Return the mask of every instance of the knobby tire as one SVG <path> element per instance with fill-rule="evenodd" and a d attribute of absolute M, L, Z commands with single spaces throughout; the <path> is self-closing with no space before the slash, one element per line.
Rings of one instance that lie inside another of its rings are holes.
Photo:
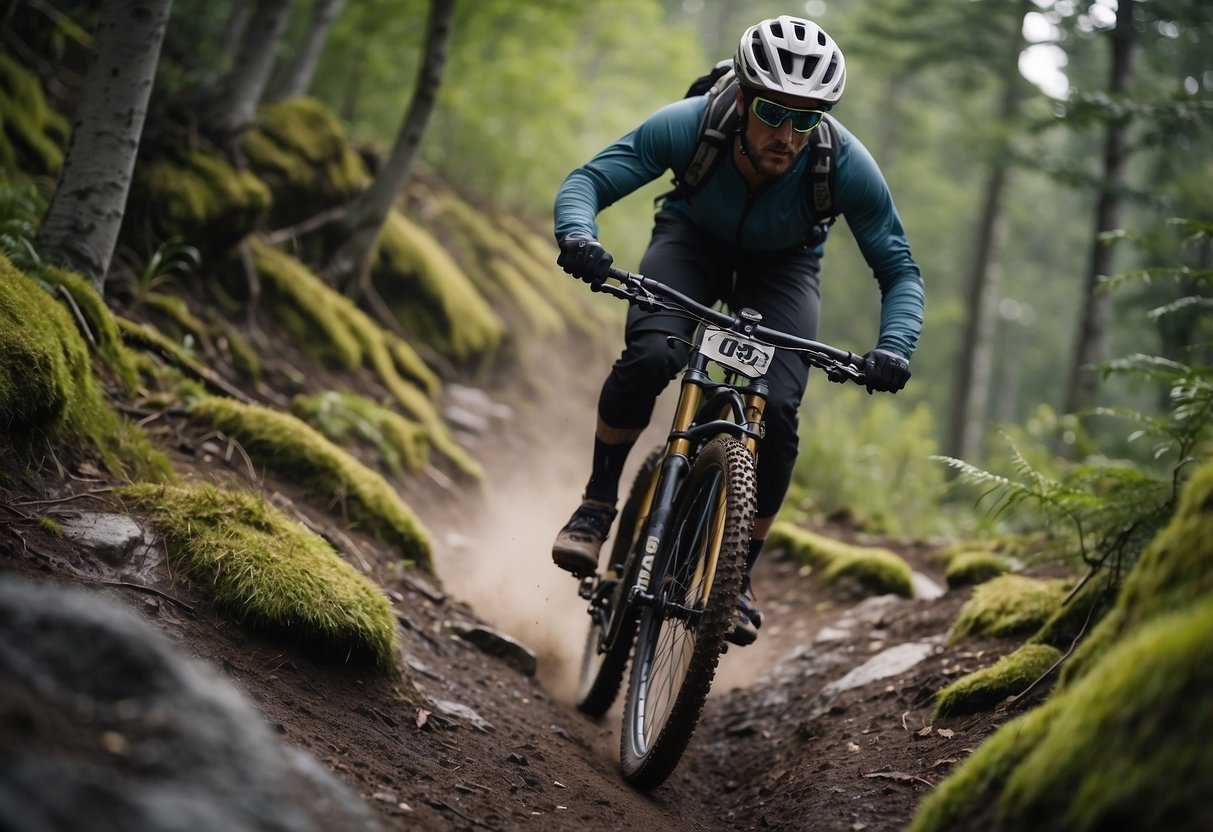
<path fill-rule="evenodd" d="M 673 771 L 689 743 L 709 691 L 735 613 L 755 511 L 756 486 L 753 457 L 739 440 L 721 437 L 709 442 L 698 456 L 679 493 L 665 546 L 664 571 L 656 570 L 649 591 L 655 591 L 659 578 L 664 592 L 694 610 L 692 618 L 666 614 L 668 609 L 661 603 L 646 608 L 639 623 L 621 735 L 621 767 L 624 779 L 638 788 L 651 789 L 663 783 Z M 714 575 L 709 567 L 713 553 L 717 557 Z"/>
<path fill-rule="evenodd" d="M 593 617 L 590 622 L 583 653 L 577 698 L 577 709 L 591 717 L 600 717 L 612 706 L 621 685 L 634 639 L 638 615 L 632 614 L 623 624 L 612 650 L 602 653 L 598 649 L 603 630 Z M 619 577 L 642 530 L 643 522 L 648 513 L 653 490 L 665 447 L 657 447 L 647 456 L 636 475 L 621 512 L 608 564 L 608 577 Z M 623 576 L 622 586 L 628 587 L 633 579 L 639 559 L 635 560 L 629 575 Z"/>

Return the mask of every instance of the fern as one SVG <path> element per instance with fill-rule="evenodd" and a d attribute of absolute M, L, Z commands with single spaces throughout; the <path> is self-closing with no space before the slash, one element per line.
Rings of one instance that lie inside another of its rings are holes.
<path fill-rule="evenodd" d="M 1032 507 L 1049 520 L 1062 520 L 1065 531 L 1051 549 L 1074 553 L 1093 568 L 1111 566 L 1117 577 L 1130 567 L 1148 542 L 1165 525 L 1175 506 L 1185 470 L 1191 462 L 1209 455 L 1213 425 L 1213 368 L 1154 355 L 1132 354 L 1098 365 L 1104 377 L 1123 376 L 1168 390 L 1168 406 L 1162 414 L 1148 414 L 1126 408 L 1096 407 L 1077 416 L 1104 416 L 1124 421 L 1132 427 L 1126 442 L 1151 442 L 1150 464 L 1136 465 L 1095 456 L 1078 465 L 1051 458 L 1047 464 L 1056 466 L 1059 473 L 1051 476 L 1032 463 L 1008 433 L 1002 433 L 1008 448 L 1007 464 L 1015 477 L 1003 476 L 956 459 L 936 457 L 959 473 L 961 480 L 982 489 L 979 501 L 992 498 L 993 511 L 1000 513 Z M 1162 277 L 1181 278 L 1190 292 L 1201 291 L 1213 275 L 1210 269 L 1173 268 L 1143 269 L 1114 276 L 1104 286 L 1111 288 L 1132 282 L 1148 282 Z M 1213 308 L 1213 299 L 1193 293 L 1146 313 L 1155 319 L 1179 312 L 1201 314 Z M 1213 223 L 1173 220 L 1188 235 L 1185 245 L 1213 240 Z M 1200 347 L 1190 349 L 1195 357 Z"/>

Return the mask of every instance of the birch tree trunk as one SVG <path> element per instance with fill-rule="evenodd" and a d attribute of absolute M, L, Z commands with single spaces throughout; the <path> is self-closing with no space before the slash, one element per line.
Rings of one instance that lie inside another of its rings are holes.
<path fill-rule="evenodd" d="M 309 30 L 275 98 L 281 100 L 305 95 L 309 88 L 332 25 L 343 5 L 343 0 L 317 0 Z"/>
<path fill-rule="evenodd" d="M 989 409 L 1001 263 L 1006 237 L 1004 198 L 1010 167 L 1010 139 L 1003 137 L 993 151 L 989 166 L 972 266 L 969 272 L 965 326 L 949 410 L 949 424 L 944 453 L 955 458 L 971 459 L 981 451 Z M 1002 127 L 1010 123 L 1018 111 L 1023 83 L 1018 68 L 1018 57 L 1023 47 L 1022 20 L 1031 9 L 1030 0 L 1019 0 L 1015 18 L 1016 26 L 1003 67 L 1003 91 L 998 114 L 998 125 Z"/>
<path fill-rule="evenodd" d="M 210 100 L 202 126 L 203 131 L 221 145 L 227 144 L 254 123 L 256 108 L 260 101 L 274 64 L 276 49 L 287 24 L 294 0 L 258 0 L 245 26 L 238 50 L 228 71 L 218 84 L 218 91 Z"/>
<path fill-rule="evenodd" d="M 1103 179 L 1096 206 L 1094 232 L 1083 298 L 1083 305 L 1071 365 L 1064 412 L 1073 414 L 1085 410 L 1093 403 L 1098 384 L 1098 376 L 1094 365 L 1107 358 L 1107 332 L 1111 300 L 1108 294 L 1097 290 L 1101 279 L 1113 272 L 1114 253 L 1111 247 L 1100 239 L 1100 234 L 1120 228 L 1122 208 L 1121 190 L 1129 153 L 1125 128 L 1121 120 L 1109 118 L 1106 123 L 1103 157 Z M 1127 94 L 1132 87 L 1135 53 L 1133 17 L 1135 1 L 1123 0 L 1118 5 L 1115 27 L 1112 34 L 1112 52 L 1109 93 L 1114 99 Z"/>
<path fill-rule="evenodd" d="M 164 35 L 173 0 L 105 0 L 93 44 L 93 51 L 74 116 L 69 144 L 58 184 L 36 236 L 37 246 L 48 260 L 80 272 L 102 293 L 120 229 Z"/>
<path fill-rule="evenodd" d="M 392 206 L 407 185 L 419 154 L 421 140 L 435 105 L 444 70 L 456 0 L 432 0 L 426 36 L 425 52 L 413 97 L 388 160 L 368 190 L 352 204 L 343 226 L 348 235 L 323 274 L 330 284 L 342 288 L 353 297 L 360 296 L 369 279 L 370 258 L 380 230 Z"/>

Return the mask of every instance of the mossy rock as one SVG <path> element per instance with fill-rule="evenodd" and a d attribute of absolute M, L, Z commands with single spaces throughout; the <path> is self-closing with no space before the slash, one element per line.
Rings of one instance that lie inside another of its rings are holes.
<path fill-rule="evenodd" d="M 1098 657 L 1119 639 L 1155 615 L 1184 607 L 1213 594 L 1213 462 L 1205 461 L 1185 486 L 1175 513 L 1168 525 L 1151 541 L 1128 576 L 1114 607 L 1075 652 L 1061 677 L 1064 684 L 1081 675 Z"/>
<path fill-rule="evenodd" d="M 120 489 L 116 495 L 131 508 L 147 514 L 165 540 L 172 570 L 202 587 L 220 610 L 245 626 L 286 637 L 300 645 L 337 658 L 369 661 L 386 673 L 396 673 L 400 642 L 392 606 L 379 588 L 342 559 L 323 538 L 291 520 L 253 493 L 220 491 L 212 487 L 164 487 L 141 484 Z"/>
<path fill-rule="evenodd" d="M 356 336 L 343 321 L 333 304 L 339 294 L 321 280 L 300 260 L 251 236 L 248 245 L 262 289 L 262 305 L 287 331 L 297 343 L 317 358 L 339 368 L 351 369 L 362 364 L 363 352 Z M 228 259 L 228 268 L 236 269 L 241 267 L 236 257 Z"/>
<path fill-rule="evenodd" d="M 512 308 L 529 330 L 541 337 L 565 332 L 564 319 L 551 300 L 554 294 L 537 275 L 531 260 L 510 235 L 496 227 L 490 217 L 474 208 L 448 188 L 433 193 L 434 219 L 450 236 L 457 259 L 484 295 L 499 308 Z"/>
<path fill-rule="evenodd" d="M 138 383 L 138 375 L 134 355 L 125 347 L 117 320 L 91 282 L 78 273 L 49 265 L 44 265 L 37 276 L 49 285 L 58 286 L 71 295 L 72 301 L 83 317 L 96 344 L 96 355 L 119 382 L 127 393 L 133 393 Z"/>
<path fill-rule="evenodd" d="M 985 829 L 995 832 L 1029 829 L 1086 832 L 1118 829 L 1188 831 L 1206 830 L 1213 816 L 1213 795 L 1208 786 L 1213 764 L 1213 711 L 1208 694 L 1213 687 L 1213 597 L 1207 593 L 1170 613 L 1160 612 L 1094 658 L 1087 672 L 1027 714 L 1003 726 L 923 801 L 910 827 L 910 832 Z"/>
<path fill-rule="evenodd" d="M 157 158 L 141 162 L 136 168 L 130 203 L 132 215 L 124 225 L 134 233 L 150 227 L 160 239 L 182 241 L 214 253 L 223 252 L 254 231 L 266 217 L 271 201 L 271 191 L 249 170 L 238 171 L 217 154 L 173 148 Z"/>
<path fill-rule="evenodd" d="M 972 595 L 961 609 L 949 635 L 949 643 L 953 644 L 968 638 L 1001 637 L 1033 633 L 1059 609 L 1065 596 L 1069 582 L 1057 579 L 1043 580 L 1012 574 L 997 577 L 974 588 Z"/>
<path fill-rule="evenodd" d="M 344 445 L 354 441 L 373 450 L 388 468 L 396 472 L 415 471 L 423 468 L 428 459 L 430 446 L 428 433 L 424 427 L 365 397 L 353 394 L 330 391 L 316 395 L 296 397 L 291 404 L 292 412 L 312 425 L 333 441 Z"/>
<path fill-rule="evenodd" d="M 794 560 L 819 570 L 824 582 L 834 584 L 840 584 L 854 594 L 862 596 L 892 593 L 906 598 L 913 597 L 912 571 L 904 559 L 887 549 L 851 545 L 811 532 L 788 523 L 781 522 L 774 525 L 768 538 L 768 547 L 785 549 Z"/>
<path fill-rule="evenodd" d="M 313 98 L 303 97 L 263 106 L 259 112 L 257 127 L 244 135 L 242 149 L 254 173 L 269 186 L 275 196 L 271 219 L 273 226 L 294 225 L 326 209 L 347 203 L 369 186 L 371 179 L 362 160 L 352 148 L 340 123 L 321 102 Z"/>
<path fill-rule="evenodd" d="M 250 405 L 219 397 L 205 397 L 190 406 L 189 416 L 198 423 L 223 432 L 241 444 L 251 457 L 279 475 L 310 490 L 325 507 L 339 500 L 345 512 L 355 523 L 392 548 L 403 559 L 411 561 L 427 572 L 433 572 L 430 536 L 418 518 L 381 475 L 373 471 L 295 416 L 259 405 Z"/>
<path fill-rule="evenodd" d="M 166 458 L 153 448 L 143 432 L 113 412 L 94 373 L 89 352 L 71 314 L 38 284 L 0 255 L 0 391 L 0 443 L 14 450 L 27 449 L 32 435 L 57 443 L 78 443 L 100 455 L 105 466 L 116 475 L 133 475 L 160 480 L 171 477 L 171 468 Z"/>
<path fill-rule="evenodd" d="M 1046 673 L 1061 657 L 1061 651 L 1048 645 L 1026 644 L 1010 654 L 999 658 L 993 665 L 966 675 L 942 689 L 937 693 L 935 714 L 937 718 L 972 713 L 988 709 L 1000 703 L 1010 696 L 1018 695 L 1034 681 Z"/>
<path fill-rule="evenodd" d="M 1111 569 L 1104 569 L 1088 579 L 1041 627 L 1031 638 L 1029 642 L 1049 645 L 1067 651 L 1082 634 L 1090 634 L 1115 603 L 1118 587 L 1114 580 L 1115 574 Z"/>
<path fill-rule="evenodd" d="M 61 170 L 64 156 L 63 148 L 68 130 L 67 121 L 47 105 L 38 77 L 0 50 L 0 152 L 0 169 L 11 171 L 20 170 L 28 174 L 54 176 Z"/>
<path fill-rule="evenodd" d="M 432 401 L 441 390 L 438 380 L 407 343 L 384 331 L 347 298 L 316 277 L 300 260 L 252 238 L 249 243 L 255 267 L 260 275 L 266 306 L 303 347 L 318 357 L 348 369 L 367 364 L 374 370 L 379 380 L 407 414 L 426 428 L 432 448 L 450 461 L 461 476 L 471 480 L 483 479 L 483 469 L 453 438 Z"/>
<path fill-rule="evenodd" d="M 398 211 L 392 210 L 381 231 L 372 270 L 375 286 L 408 331 L 416 338 L 453 363 L 467 367 L 481 364 L 496 351 L 505 333 L 504 323 L 458 265 L 431 234 Z"/>
<path fill-rule="evenodd" d="M 1010 571 L 1010 566 L 1004 558 L 992 553 L 971 551 L 958 554 L 949 560 L 945 574 L 946 582 L 951 589 L 978 584 L 992 579 Z"/>

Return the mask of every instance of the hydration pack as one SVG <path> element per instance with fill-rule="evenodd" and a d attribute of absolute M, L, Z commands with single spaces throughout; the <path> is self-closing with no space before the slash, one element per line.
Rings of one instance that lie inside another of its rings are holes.
<path fill-rule="evenodd" d="M 658 201 L 689 198 L 695 194 L 731 147 L 733 137 L 739 128 L 740 120 L 735 107 L 735 92 L 738 85 L 731 58 L 719 62 L 706 74 L 696 79 L 689 87 L 685 97 L 709 96 L 709 102 L 700 121 L 695 146 L 686 168 L 673 179 L 674 188 L 658 197 Z M 830 226 L 838 219 L 833 197 L 839 135 L 828 115 L 810 134 L 808 151 L 810 168 L 806 179 L 805 202 L 813 221 L 808 232 L 806 243 L 811 248 L 823 243 Z"/>

